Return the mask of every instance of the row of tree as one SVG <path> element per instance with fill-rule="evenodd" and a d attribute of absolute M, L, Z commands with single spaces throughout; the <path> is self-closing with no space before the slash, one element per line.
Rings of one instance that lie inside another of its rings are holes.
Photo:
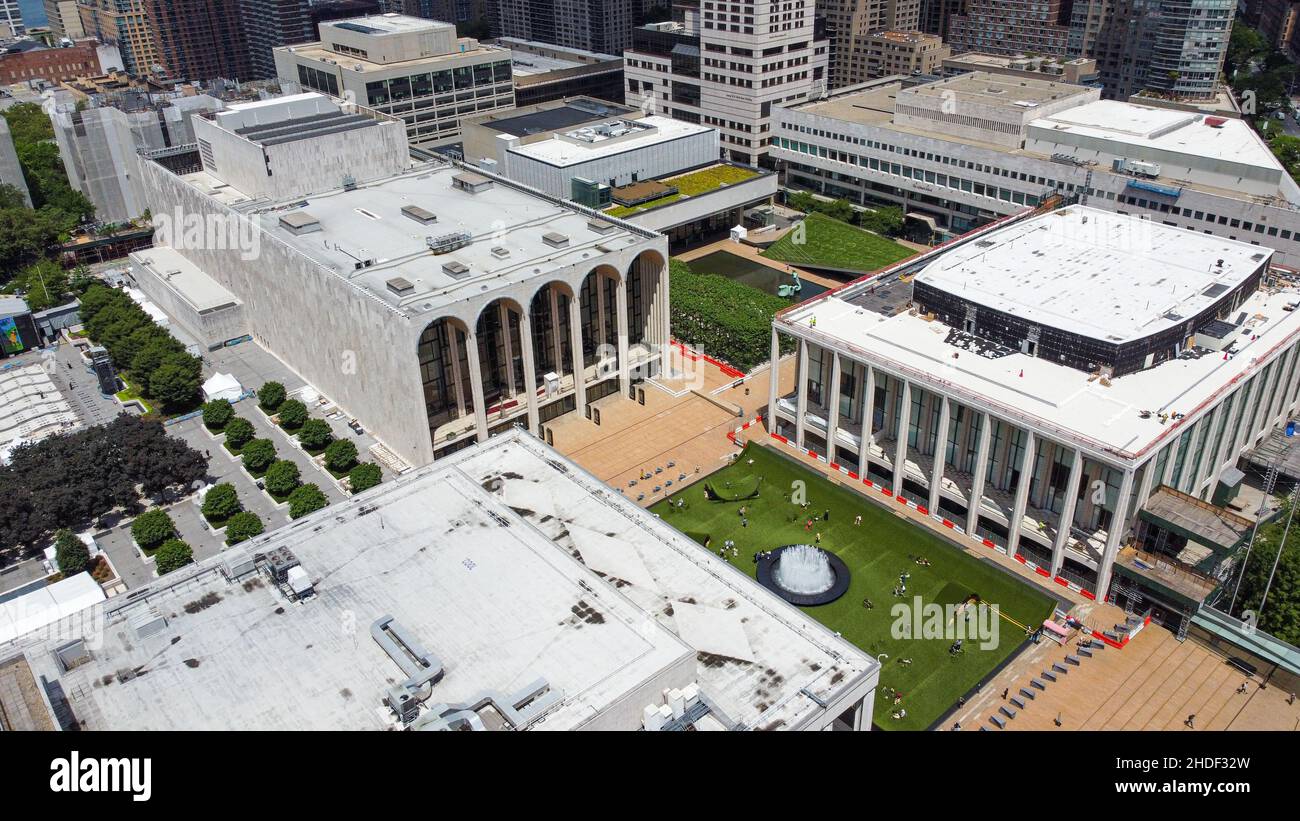
<path fill-rule="evenodd" d="M 840 221 L 855 225 L 882 236 L 895 237 L 902 234 L 905 224 L 905 216 L 901 208 L 890 206 L 877 207 L 871 210 L 861 210 L 855 207 L 846 199 L 827 201 L 821 199 L 806 191 L 795 191 L 787 193 L 786 204 L 790 207 L 806 214 L 815 212 L 822 213 Z"/>
<path fill-rule="evenodd" d="M 125 372 L 145 396 L 161 404 L 169 412 L 188 410 L 197 403 L 201 384 L 201 361 L 188 353 L 168 331 L 155 323 L 151 317 L 123 291 L 94 282 L 81 297 L 80 318 L 90 338 L 106 348 L 118 369 Z"/>

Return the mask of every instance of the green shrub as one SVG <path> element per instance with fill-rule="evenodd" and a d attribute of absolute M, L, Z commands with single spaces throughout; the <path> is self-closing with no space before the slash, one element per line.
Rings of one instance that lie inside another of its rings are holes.
<path fill-rule="evenodd" d="M 297 519 L 328 506 L 328 499 L 316 484 L 306 484 L 300 486 L 291 493 L 288 499 L 290 519 Z"/>
<path fill-rule="evenodd" d="M 60 572 L 66 577 L 82 572 L 89 563 L 90 557 L 88 548 L 83 541 L 69 530 L 63 529 L 56 533 L 54 542 L 55 552 L 55 560 Z"/>
<path fill-rule="evenodd" d="M 223 430 L 231 420 L 234 414 L 233 409 L 229 401 L 222 398 L 204 403 L 202 410 L 203 422 L 208 429 L 215 432 Z"/>
<path fill-rule="evenodd" d="M 286 400 L 286 392 L 284 386 L 278 382 L 272 381 L 264 384 L 257 392 L 260 407 L 270 413 L 275 413 Z"/>
<path fill-rule="evenodd" d="M 265 487 L 274 497 L 285 497 L 301 484 L 299 467 L 293 462 L 286 460 L 280 460 L 272 464 L 265 474 L 264 481 Z"/>
<path fill-rule="evenodd" d="M 712 356 L 724 360 L 745 373 L 769 359 L 772 323 L 775 312 L 791 304 L 786 300 L 718 275 L 696 273 L 685 263 L 675 259 L 670 262 L 671 328 L 673 337 Z M 793 350 L 794 339 L 782 336 L 782 352 Z"/>
<path fill-rule="evenodd" d="M 255 474 L 259 474 L 267 470 L 275 460 L 276 452 L 273 444 L 269 439 L 259 438 L 246 443 L 241 451 L 241 459 L 246 469 Z"/>
<path fill-rule="evenodd" d="M 280 425 L 287 430 L 295 431 L 302 427 L 308 420 L 308 412 L 306 407 L 301 401 L 294 399 L 288 399 L 281 404 L 278 412 Z"/>
<path fill-rule="evenodd" d="M 341 439 L 332 442 L 325 448 L 325 464 L 328 469 L 336 473 L 344 473 L 351 470 L 357 463 L 358 452 L 355 444 L 351 440 Z"/>
<path fill-rule="evenodd" d="M 250 421 L 241 417 L 234 417 L 225 427 L 226 444 L 234 451 L 238 451 L 255 438 L 256 432 L 254 426 Z"/>
<path fill-rule="evenodd" d="M 360 463 L 351 469 L 348 476 L 352 494 L 359 493 L 380 484 L 382 477 L 381 469 L 375 463 Z"/>
<path fill-rule="evenodd" d="M 160 576 L 169 573 L 186 565 L 193 561 L 193 551 L 187 543 L 178 539 L 170 539 L 160 546 L 154 556 L 156 570 Z"/>
<path fill-rule="evenodd" d="M 242 511 L 232 516 L 226 524 L 226 541 L 228 545 L 234 545 L 259 535 L 264 532 L 264 526 L 260 518 L 254 512 Z"/>
<path fill-rule="evenodd" d="M 138 545 L 146 551 L 157 547 L 166 541 L 175 537 L 176 532 L 174 523 L 167 512 L 156 507 L 135 518 L 131 529 L 132 535 Z"/>
<path fill-rule="evenodd" d="M 236 491 L 233 485 L 229 483 L 220 483 L 211 488 L 205 495 L 201 510 L 204 516 L 211 522 L 223 522 L 239 511 L 241 507 Z"/>
<path fill-rule="evenodd" d="M 303 447 L 310 451 L 315 452 L 322 450 L 334 441 L 332 430 L 327 422 L 321 419 L 311 418 L 304 423 L 298 433 L 298 438 Z"/>

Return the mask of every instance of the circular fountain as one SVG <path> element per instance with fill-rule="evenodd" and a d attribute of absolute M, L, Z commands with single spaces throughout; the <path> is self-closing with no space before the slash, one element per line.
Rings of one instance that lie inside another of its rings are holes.
<path fill-rule="evenodd" d="M 812 606 L 826 604 L 837 599 L 847 591 L 850 579 L 848 568 L 838 556 L 813 545 L 800 544 L 784 546 L 762 555 L 757 565 L 757 578 L 759 582 L 790 603 L 802 606 Z"/>

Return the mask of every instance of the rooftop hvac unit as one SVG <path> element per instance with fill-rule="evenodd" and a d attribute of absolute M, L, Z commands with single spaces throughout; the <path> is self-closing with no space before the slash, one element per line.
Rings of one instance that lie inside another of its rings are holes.
<path fill-rule="evenodd" d="M 291 550 L 285 547 L 279 547 L 266 554 L 267 566 L 273 580 L 278 583 L 282 584 L 287 582 L 289 570 L 300 565 L 299 561 Z"/>
<path fill-rule="evenodd" d="M 129 623 L 139 639 L 144 639 L 162 632 L 166 628 L 167 622 L 165 617 L 152 607 L 129 618 Z"/>
<path fill-rule="evenodd" d="M 250 554 L 243 554 L 243 555 L 228 557 L 224 562 L 225 574 L 228 579 L 234 581 L 255 571 L 255 562 L 253 558 Z"/>
<path fill-rule="evenodd" d="M 469 246 L 473 240 L 472 234 L 465 232 L 458 232 L 435 237 L 426 237 L 426 243 L 429 249 L 435 254 L 445 254 Z"/>

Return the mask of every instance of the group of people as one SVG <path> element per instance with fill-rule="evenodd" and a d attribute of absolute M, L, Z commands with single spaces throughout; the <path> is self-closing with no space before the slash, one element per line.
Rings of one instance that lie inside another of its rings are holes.
<path fill-rule="evenodd" d="M 910 579 L 910 573 L 905 571 L 900 574 L 898 583 L 893 590 L 893 595 L 896 597 L 906 596 L 907 588 L 906 582 Z"/>

